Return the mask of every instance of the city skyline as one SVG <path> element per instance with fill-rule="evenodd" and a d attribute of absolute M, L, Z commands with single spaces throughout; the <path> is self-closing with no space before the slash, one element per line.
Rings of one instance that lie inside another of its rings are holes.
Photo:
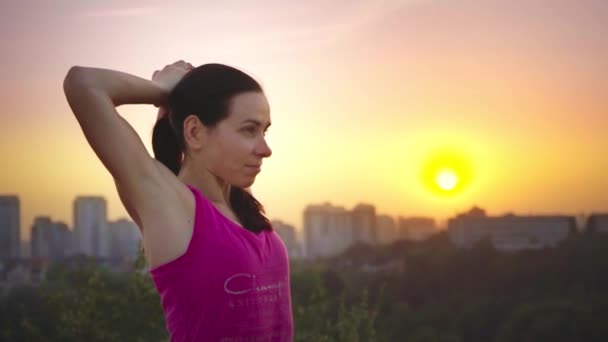
<path fill-rule="evenodd" d="M 433 220 L 437 231 L 445 229 L 449 221 L 470 210 L 481 207 L 491 215 L 496 216 L 521 215 L 532 216 L 570 216 L 578 218 L 584 218 L 596 214 L 607 214 L 608 210 L 602 211 L 595 211 L 591 210 L 578 212 L 536 212 L 532 211 L 516 212 L 509 210 L 502 212 L 496 212 L 488 211 L 485 206 L 476 204 L 471 207 L 465 208 L 442 220 L 436 217 L 413 213 L 406 215 L 401 214 L 393 215 L 387 214 L 378 208 L 376 204 L 365 201 L 356 202 L 353 206 L 349 207 L 342 204 L 329 201 L 319 201 L 307 204 L 301 211 L 301 220 L 297 223 L 292 222 L 279 217 L 269 217 L 271 222 L 278 222 L 295 228 L 298 239 L 302 239 L 304 235 L 305 222 L 306 211 L 312 207 L 321 207 L 328 206 L 337 208 L 341 208 L 350 213 L 359 206 L 370 206 L 374 208 L 376 217 L 389 217 L 394 220 L 413 218 L 427 218 Z M 65 220 L 59 219 L 52 215 L 42 214 L 34 214 L 32 223 L 27 223 L 23 221 L 23 216 L 22 200 L 20 196 L 13 194 L 0 194 L 0 198 L 7 198 L 15 196 L 18 200 L 17 204 L 20 212 L 20 241 L 25 242 L 29 242 L 31 237 L 31 231 L 38 219 L 49 219 L 58 224 L 65 224 L 70 231 L 74 233 L 75 223 L 74 221 L 75 211 L 70 212 L 70 218 Z M 105 211 L 107 208 L 108 201 L 104 196 L 90 194 L 88 195 L 80 195 L 73 198 L 71 208 L 74 209 L 74 207 L 79 200 L 88 199 L 100 200 L 104 202 Z M 135 223 L 126 213 L 124 216 L 110 217 L 106 212 L 105 216 L 106 222 L 114 222 L 125 220 Z"/>
<path fill-rule="evenodd" d="M 468 248 L 486 238 L 500 251 L 514 251 L 554 247 L 574 232 L 608 232 L 608 213 L 595 212 L 585 217 L 561 214 L 557 215 L 523 215 L 510 212 L 498 216 L 488 215 L 483 208 L 475 207 L 449 218 L 446 227 L 439 226 L 434 218 L 418 216 L 391 216 L 377 212 L 375 204 L 359 203 L 350 209 L 325 202 L 321 204 L 308 204 L 302 213 L 303 225 L 299 230 L 293 225 L 278 219 L 272 219 L 271 223 L 283 241 L 291 258 L 297 259 L 302 258 L 312 259 L 338 255 L 359 242 L 371 245 L 387 245 L 399 240 L 422 241 L 444 230 L 453 245 L 462 248 Z M 100 196 L 81 196 L 74 198 L 73 205 L 74 224 L 72 230 L 65 222 L 53 220 L 50 216 L 38 215 L 31 226 L 31 238 L 27 240 L 15 235 L 19 226 L 20 198 L 15 196 L 0 196 L 0 239 L 4 246 L 2 260 L 36 258 L 57 262 L 74 255 L 85 255 L 103 259 L 126 256 L 135 257 L 141 238 L 141 234 L 132 220 L 123 218 L 112 221 L 107 218 L 107 200 Z"/>
<path fill-rule="evenodd" d="M 4 19 L 0 23 L 0 36 L 8 47 L 0 59 L 0 98 L 4 106 L 0 128 L 0 154 L 5 166 L 0 179 L 1 195 L 17 194 L 21 199 L 21 234 L 26 237 L 36 215 L 46 215 L 73 225 L 70 199 L 82 194 L 98 194 L 107 199 L 108 219 L 127 217 L 110 176 L 89 147 L 63 96 L 61 82 L 72 65 L 94 66 L 122 70 L 146 78 L 164 65 L 183 58 L 195 65 L 216 62 L 237 66 L 260 81 L 270 101 L 272 126 L 267 137 L 274 154 L 264 164 L 252 191 L 265 207 L 269 219 L 279 218 L 302 229 L 302 211 L 308 203 L 322 203 L 319 198 L 351 208 L 362 201 L 376 204 L 381 214 L 431 216 L 441 221 L 478 204 L 494 215 L 508 212 L 585 214 L 608 211 L 608 161 L 604 150 L 608 143 L 608 103 L 603 90 L 608 89 L 608 47 L 604 23 L 608 21 L 608 2 L 597 0 L 543 0 L 521 3 L 498 0 L 443 1 L 314 1 L 303 3 L 233 1 L 220 6 L 198 1 L 102 1 L 45 3 L 28 0 L 0 4 Z M 123 106 L 118 110 L 135 129 L 150 152 L 155 110 L 154 106 Z"/>
<path fill-rule="evenodd" d="M 129 219 L 122 219 L 112 220 L 107 217 L 106 199 L 98 196 L 86 196 L 76 197 L 73 202 L 73 211 L 74 223 L 71 227 L 63 221 L 58 221 L 47 215 L 36 215 L 31 225 L 25 229 L 31 233 L 26 238 L 20 233 L 23 229 L 20 219 L 20 198 L 16 196 L 0 196 L 0 243 L 3 247 L 0 257 L 0 263 L 7 260 L 33 257 L 57 261 L 73 255 L 83 255 L 101 258 L 114 258 L 124 256 L 129 256 L 133 259 L 137 254 L 141 234 L 135 223 Z"/>

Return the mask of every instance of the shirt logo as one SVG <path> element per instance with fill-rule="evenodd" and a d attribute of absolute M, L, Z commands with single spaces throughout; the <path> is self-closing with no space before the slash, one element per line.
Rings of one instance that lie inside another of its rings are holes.
<path fill-rule="evenodd" d="M 239 295 L 247 293 L 253 291 L 253 284 L 255 284 L 255 275 L 246 273 L 237 273 L 226 279 L 224 283 L 224 289 L 226 293 L 235 295 Z M 252 279 L 252 283 L 251 287 L 245 287 L 237 290 L 237 287 L 234 283 L 231 287 L 231 283 L 237 282 L 234 280 L 243 279 Z"/>
<path fill-rule="evenodd" d="M 257 277 L 255 274 L 243 273 L 237 273 L 227 278 L 224 283 L 224 291 L 229 294 L 236 295 L 240 295 L 248 293 L 254 291 L 258 293 L 264 292 L 272 290 L 279 290 L 285 286 L 285 281 L 279 281 L 275 283 L 267 284 L 262 284 L 258 285 L 257 281 Z"/>

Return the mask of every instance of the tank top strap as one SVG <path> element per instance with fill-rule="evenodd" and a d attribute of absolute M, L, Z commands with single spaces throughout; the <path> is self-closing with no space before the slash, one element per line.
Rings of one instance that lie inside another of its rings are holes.
<path fill-rule="evenodd" d="M 214 229 L 215 224 L 213 224 L 217 219 L 213 205 L 196 187 L 186 184 L 186 185 L 194 195 L 195 203 L 195 214 L 194 216 L 192 242 L 198 242 L 202 236 L 207 230 Z"/>
<path fill-rule="evenodd" d="M 160 275 L 170 270 L 179 269 L 181 268 L 191 260 L 193 254 L 197 253 L 196 251 L 204 240 L 205 239 L 203 230 L 208 229 L 210 225 L 204 223 L 212 216 L 212 211 L 210 207 L 211 203 L 205 198 L 201 194 L 196 188 L 186 184 L 186 185 L 193 194 L 195 202 L 195 209 L 194 216 L 191 228 L 192 230 L 192 234 L 186 248 L 185 252 L 175 259 L 160 265 L 150 270 L 153 275 Z"/>

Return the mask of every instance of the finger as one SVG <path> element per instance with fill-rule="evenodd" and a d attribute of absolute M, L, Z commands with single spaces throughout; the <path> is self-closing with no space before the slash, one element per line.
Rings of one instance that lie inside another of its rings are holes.
<path fill-rule="evenodd" d="M 159 106 L 159 109 L 157 113 L 157 121 L 167 116 L 168 116 L 169 112 L 167 108 L 164 106 Z"/>
<path fill-rule="evenodd" d="M 155 70 L 152 76 L 152 78 L 155 78 L 159 71 L 160 70 Z"/>

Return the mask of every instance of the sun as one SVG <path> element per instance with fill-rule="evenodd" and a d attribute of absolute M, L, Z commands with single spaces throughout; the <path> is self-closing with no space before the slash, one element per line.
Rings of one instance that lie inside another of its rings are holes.
<path fill-rule="evenodd" d="M 438 197 L 455 197 L 464 193 L 472 183 L 473 179 L 473 171 L 468 157 L 463 153 L 452 150 L 444 150 L 440 151 L 436 151 L 428 157 L 422 165 L 421 176 L 422 184 L 426 190 Z"/>
<path fill-rule="evenodd" d="M 449 169 L 446 169 L 439 171 L 435 179 L 436 184 L 444 191 L 449 191 L 454 190 L 457 185 L 459 180 L 458 177 L 454 171 Z"/>

